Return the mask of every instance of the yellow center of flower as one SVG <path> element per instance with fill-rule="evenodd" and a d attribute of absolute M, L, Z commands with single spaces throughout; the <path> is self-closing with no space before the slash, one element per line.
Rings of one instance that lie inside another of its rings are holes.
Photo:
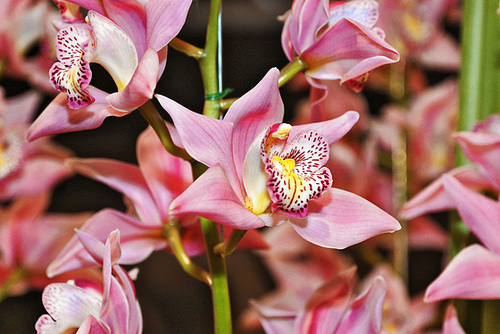
<path fill-rule="evenodd" d="M 423 42 L 428 35 L 428 32 L 424 23 L 416 16 L 410 13 L 405 13 L 402 18 L 404 26 L 411 37 L 415 42 Z"/>

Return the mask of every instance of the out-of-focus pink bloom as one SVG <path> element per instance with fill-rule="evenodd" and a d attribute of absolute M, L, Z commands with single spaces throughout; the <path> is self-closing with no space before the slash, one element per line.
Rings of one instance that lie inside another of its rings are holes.
<path fill-rule="evenodd" d="M 453 305 L 451 304 L 447 307 L 446 311 L 442 329 L 442 334 L 466 334 L 465 332 L 458 322 L 457 313 Z"/>
<path fill-rule="evenodd" d="M 152 98 L 156 84 L 165 68 L 167 45 L 180 30 L 184 23 L 191 1 L 169 0 L 150 0 L 144 3 L 136 1 L 119 2 L 79 1 L 75 0 L 71 2 L 88 8 L 87 23 L 78 21 L 62 27 L 57 34 L 56 47 L 58 61 L 51 67 L 50 74 L 52 85 L 61 92 L 47 107 L 33 124 L 28 133 L 29 140 L 50 134 L 97 128 L 107 116 L 124 116 L 139 107 Z M 117 92 L 109 94 L 91 85 L 92 73 L 89 66 L 91 62 L 99 63 L 109 72 L 117 87 Z M 68 18 L 66 10 L 62 17 Z"/>
<path fill-rule="evenodd" d="M 400 53 L 402 58 L 408 60 L 414 60 L 430 68 L 454 70 L 458 69 L 460 64 L 460 50 L 454 38 L 445 32 L 441 24 L 442 19 L 446 16 L 448 9 L 454 0 L 421 0 L 417 1 L 411 0 L 379 0 L 379 11 L 384 14 L 380 16 L 378 24 L 383 29 L 386 34 L 386 38 Z"/>
<path fill-rule="evenodd" d="M 103 274 L 102 285 L 91 281 L 75 281 L 68 283 L 57 283 L 48 285 L 44 290 L 42 298 L 45 308 L 49 314 L 42 315 L 38 320 L 35 326 L 37 333 L 43 334 L 56 333 L 64 333 L 70 331 L 76 331 L 80 333 L 111 333 L 138 334 L 142 332 L 142 318 L 140 308 L 135 293 L 133 284 L 127 272 L 121 267 L 117 263 L 121 255 L 121 251 L 119 242 L 120 234 L 117 229 L 111 233 L 104 244 L 84 233 L 78 232 L 80 238 L 86 249 L 91 255 L 103 268 Z"/>
<path fill-rule="evenodd" d="M 3 97 L 3 89 L 0 93 L 0 200 L 7 200 L 17 196 L 33 194 L 47 191 L 60 181 L 70 176 L 71 172 L 64 164 L 64 159 L 70 156 L 70 151 L 52 142 L 47 138 L 30 143 L 26 142 L 25 138 L 27 129 L 40 100 L 40 96 L 34 92 L 28 92 L 18 96 L 7 99 Z M 43 171 L 43 177 L 40 177 L 40 171 Z"/>
<path fill-rule="evenodd" d="M 473 132 L 462 132 L 456 133 L 452 136 L 458 143 L 469 160 L 477 165 L 469 165 L 454 169 L 448 173 L 469 188 L 478 191 L 488 191 L 494 194 L 498 194 L 500 187 L 500 174 L 498 169 L 500 152 L 500 124 L 498 115 L 493 115 L 485 121 L 478 124 Z M 446 192 L 443 183 L 442 177 L 432 183 L 408 202 L 404 207 L 401 213 L 407 220 L 422 214 L 450 209 L 455 207 L 454 201 L 450 198 L 450 194 Z"/>
<path fill-rule="evenodd" d="M 327 160 L 330 146 L 348 132 L 358 118 L 357 112 L 349 112 L 333 120 L 292 127 L 282 122 L 284 111 L 278 88 L 278 69 L 271 69 L 257 86 L 235 102 L 228 111 L 223 120 L 219 120 L 195 113 L 165 97 L 158 96 L 160 103 L 171 116 L 178 131 L 183 145 L 190 155 L 210 168 L 191 185 L 187 190 L 173 201 L 169 211 L 174 215 L 190 213 L 199 215 L 225 225 L 241 229 L 253 229 L 265 226 L 275 226 L 290 221 L 295 230 L 306 240 L 325 247 L 344 248 L 381 233 L 394 231 L 400 228 L 399 223 L 392 217 L 361 197 L 345 191 L 330 187 L 332 183 L 330 171 L 323 167 Z M 206 193 L 206 189 L 212 189 L 209 197 Z"/>
<path fill-rule="evenodd" d="M 498 286 L 500 279 L 500 240 L 499 236 L 500 226 L 500 203 L 469 189 L 451 176 L 443 175 L 443 183 L 446 191 L 450 197 L 464 222 L 478 238 L 488 249 L 478 245 L 469 246 L 458 253 L 440 275 L 428 288 L 426 294 L 426 300 L 434 301 L 453 298 L 474 299 L 495 299 L 500 297 L 500 290 Z"/>
<path fill-rule="evenodd" d="M 48 81 L 48 71 L 56 58 L 53 40 L 57 31 L 50 22 L 57 17 L 57 11 L 45 0 L 3 0 L 0 4 L 0 61 L 2 65 L 2 75 L 18 79 L 25 80 L 47 92 L 54 92 Z M 35 47 L 39 50 L 35 56 L 30 53 Z"/>
<path fill-rule="evenodd" d="M 348 81 L 352 82 L 353 86 L 370 71 L 380 66 L 395 62 L 399 59 L 399 55 L 395 49 L 384 41 L 382 31 L 374 26 L 378 18 L 378 5 L 376 1 L 368 0 L 356 0 L 343 3 L 335 3 L 329 8 L 329 0 L 296 0 L 287 14 L 282 34 L 282 45 L 285 53 L 289 60 L 298 57 L 307 64 L 306 76 L 311 84 L 315 86 L 321 86 L 318 80 L 338 80 L 342 83 Z"/>
<path fill-rule="evenodd" d="M 133 264 L 144 261 L 153 251 L 168 248 L 168 243 L 163 230 L 165 224 L 169 224 L 172 217 L 168 215 L 168 208 L 173 199 L 185 190 L 192 182 L 191 164 L 180 158 L 170 155 L 164 148 L 152 128 L 148 128 L 139 136 L 137 144 L 137 154 L 139 166 L 109 159 L 68 159 L 68 165 L 78 172 L 106 184 L 124 195 L 129 208 L 127 214 L 113 209 L 104 209 L 93 216 L 79 229 L 104 242 L 111 231 L 119 228 L 123 240 L 121 245 L 123 253 L 120 259 L 120 264 Z M 65 271 L 88 266 L 95 266 L 95 262 L 86 251 L 76 235 L 75 235 L 48 268 L 48 275 L 52 276 Z M 203 253 L 205 249 L 200 227 L 195 216 L 179 216 L 178 218 L 182 231 L 183 244 L 189 255 L 197 255 Z M 253 247 L 264 247 L 258 232 L 254 231 L 243 239 L 242 246 Z"/>
<path fill-rule="evenodd" d="M 79 228 L 91 213 L 69 214 L 43 213 L 48 204 L 48 194 L 38 194 L 34 196 L 26 196 L 18 198 L 6 208 L 0 211 L 0 286 L 4 285 L 11 275 L 14 275 L 16 271 L 21 271 L 20 279 L 9 289 L 8 294 L 12 295 L 24 293 L 30 289 L 41 289 L 50 283 L 63 281 L 77 277 L 98 279 L 96 272 L 88 270 L 68 273 L 49 280 L 46 276 L 46 270 L 49 264 L 56 256 L 73 234 L 75 228 Z"/>
<path fill-rule="evenodd" d="M 253 305 L 257 310 L 266 333 L 376 333 L 380 333 L 382 326 L 382 316 L 384 299 L 387 287 L 385 281 L 380 277 L 375 278 L 368 287 L 357 296 L 353 296 L 355 268 L 351 268 L 336 275 L 320 287 L 309 297 L 298 311 L 276 308 L 253 301 Z"/>

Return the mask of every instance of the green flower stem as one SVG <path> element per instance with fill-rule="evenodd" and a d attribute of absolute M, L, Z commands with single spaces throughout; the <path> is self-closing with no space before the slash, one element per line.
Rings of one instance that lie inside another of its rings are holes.
<path fill-rule="evenodd" d="M 292 59 L 280 72 L 279 83 L 279 87 L 281 87 L 299 73 L 306 70 L 308 66 L 303 60 L 297 57 L 297 58 Z"/>
<path fill-rule="evenodd" d="M 204 50 L 195 46 L 176 37 L 169 43 L 169 46 L 176 50 L 196 59 L 198 59 L 202 58 L 204 54 Z"/>
<path fill-rule="evenodd" d="M 204 237 L 208 262 L 212 279 L 212 297 L 214 317 L 214 329 L 216 334 L 230 334 L 232 331 L 232 325 L 229 292 L 226 270 L 225 261 L 223 256 L 214 252 L 214 248 L 220 242 L 217 224 L 200 216 L 203 235 Z M 211 0 L 210 10 L 205 45 L 205 53 L 199 60 L 199 65 L 204 87 L 205 99 L 203 114 L 218 119 L 221 113 L 219 101 L 209 98 L 220 92 L 219 85 L 220 78 L 218 77 L 220 73 L 217 67 L 217 57 L 219 40 L 221 0 Z"/>
<path fill-rule="evenodd" d="M 7 298 L 9 295 L 12 288 L 19 282 L 27 276 L 27 272 L 23 269 L 19 267 L 18 267 L 11 273 L 7 279 L 0 288 L 0 302 Z"/>
<path fill-rule="evenodd" d="M 230 334 L 232 330 L 231 312 L 229 298 L 229 291 L 226 272 L 225 259 L 221 254 L 216 254 L 214 251 L 215 246 L 219 243 L 219 238 L 217 226 L 214 222 L 204 218 L 201 218 L 201 224 L 206 246 L 206 250 L 212 277 L 212 299 L 214 311 L 214 323 L 215 333 L 220 334 Z"/>
<path fill-rule="evenodd" d="M 214 252 L 223 255 L 221 256 L 226 256 L 230 254 L 234 251 L 238 244 L 244 236 L 246 234 L 247 230 L 232 229 L 229 236 L 224 243 L 220 243 L 215 246 L 214 248 Z"/>
<path fill-rule="evenodd" d="M 185 272 L 194 278 L 212 287 L 212 279 L 209 273 L 202 269 L 192 262 L 190 258 L 183 247 L 179 230 L 179 226 L 177 222 L 173 220 L 164 225 L 163 231 L 164 235 L 167 239 L 170 247 L 174 255 L 181 266 Z"/>
<path fill-rule="evenodd" d="M 163 145 L 168 152 L 173 155 L 189 161 L 192 159 L 187 152 L 183 149 L 178 147 L 174 144 L 164 120 L 162 119 L 157 110 L 151 101 L 145 102 L 145 104 L 138 108 L 140 112 L 143 117 L 149 124 L 154 130 Z"/>
<path fill-rule="evenodd" d="M 223 111 L 227 111 L 231 106 L 238 98 L 230 98 L 226 99 L 223 99 L 219 101 L 219 108 Z"/>

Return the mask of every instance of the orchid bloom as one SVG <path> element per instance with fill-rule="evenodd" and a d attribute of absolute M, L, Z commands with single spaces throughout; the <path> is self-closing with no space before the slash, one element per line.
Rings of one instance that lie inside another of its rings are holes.
<path fill-rule="evenodd" d="M 430 284 L 426 292 L 426 301 L 435 301 L 454 298 L 469 299 L 500 299 L 500 291 L 498 287 L 500 282 L 500 238 L 498 237 L 500 228 L 500 204 L 498 200 L 494 200 L 469 189 L 452 176 L 443 175 L 443 183 L 446 191 L 452 200 L 464 222 L 486 247 L 476 244 L 466 247 L 456 255 L 436 280 Z"/>
<path fill-rule="evenodd" d="M 380 66 L 398 61 L 399 53 L 383 39 L 383 31 L 374 26 L 378 18 L 378 3 L 373 0 L 355 0 L 343 3 L 333 3 L 329 9 L 329 0 L 296 0 L 287 14 L 282 34 L 282 45 L 287 58 L 291 60 L 298 56 L 307 65 L 306 76 L 311 85 L 321 87 L 319 80 L 338 80 L 342 83 L 346 81 L 352 83 L 351 87 L 359 89 L 358 85 L 362 82 L 368 72 Z"/>
<path fill-rule="evenodd" d="M 355 267 L 337 274 L 313 292 L 298 311 L 277 308 L 255 302 L 251 303 L 257 310 L 266 333 L 315 333 L 319 334 L 336 333 L 367 333 L 371 334 L 380 333 L 382 326 L 382 314 L 385 295 L 387 287 L 385 281 L 380 277 L 375 278 L 368 287 L 357 296 L 353 297 Z"/>
<path fill-rule="evenodd" d="M 36 142 L 26 143 L 25 138 L 27 129 L 40 100 L 40 95 L 32 91 L 5 100 L 2 89 L 0 93 L 0 200 L 7 200 L 18 196 L 35 194 L 47 191 L 72 174 L 70 170 L 64 165 L 64 159 L 72 155 L 68 150 L 52 142 L 48 137 Z M 44 170 L 44 177 L 40 177 L 40 170 Z"/>
<path fill-rule="evenodd" d="M 457 42 L 453 37 L 446 33 L 441 25 L 441 21 L 446 15 L 449 8 L 455 0 L 379 0 L 379 9 L 384 15 L 380 17 L 379 24 L 381 28 L 385 31 L 387 40 L 396 47 L 404 59 L 408 59 L 415 60 L 420 63 L 429 68 L 452 70 L 458 69 L 460 65 L 460 50 Z"/>
<path fill-rule="evenodd" d="M 42 113 L 29 130 L 28 137 L 31 141 L 44 135 L 95 128 L 101 125 L 104 119 L 109 116 L 124 116 L 139 107 L 152 98 L 155 87 L 165 67 L 167 45 L 180 30 L 184 23 L 191 1 L 177 0 L 150 0 L 146 2 L 133 1 L 121 2 L 109 2 L 74 0 L 63 7 L 78 4 L 89 9 L 86 20 L 80 22 L 76 13 L 72 24 L 62 26 L 57 35 L 56 48 L 58 61 L 51 67 L 50 76 L 52 85 L 61 92 Z M 109 94 L 91 85 L 92 73 L 90 67 L 91 61 L 100 64 L 109 72 L 117 87 L 117 92 Z M 63 11 L 63 17 L 68 18 L 67 11 Z"/>
<path fill-rule="evenodd" d="M 467 131 L 455 133 L 453 137 L 458 143 L 469 160 L 474 164 L 460 167 L 452 170 L 448 174 L 454 177 L 469 188 L 478 191 L 488 191 L 497 195 L 500 190 L 500 174 L 498 169 L 500 152 L 500 119 L 499 115 L 492 115 L 486 120 L 478 124 L 473 131 Z M 426 213 L 447 210 L 455 207 L 454 201 L 451 198 L 449 193 L 445 190 L 442 177 L 432 183 L 406 203 L 401 213 L 404 218 L 409 219 Z"/>
<path fill-rule="evenodd" d="M 160 103 L 172 118 L 186 151 L 194 158 L 210 167 L 184 192 L 172 202 L 169 210 L 171 215 L 195 214 L 231 227 L 248 230 L 266 226 L 275 226 L 290 220 L 295 230 L 306 240 L 325 247 L 344 248 L 381 233 L 398 230 L 401 226 L 394 218 L 361 197 L 339 189 L 331 188 L 332 178 L 330 171 L 323 167 L 328 158 L 330 145 L 339 139 L 351 128 L 358 118 L 357 112 L 349 112 L 333 120 L 293 127 L 282 122 L 284 111 L 278 88 L 278 69 L 271 69 L 259 84 L 235 102 L 228 111 L 223 120 L 214 119 L 191 111 L 164 96 L 158 96 Z"/>
<path fill-rule="evenodd" d="M 104 242 L 113 229 L 119 229 L 122 236 L 122 254 L 119 264 L 134 264 L 145 260 L 153 251 L 168 248 L 168 243 L 163 230 L 165 225 L 170 223 L 172 218 L 168 213 L 168 208 L 173 199 L 184 191 L 192 182 L 192 175 L 190 163 L 168 153 L 164 148 L 150 126 L 138 137 L 137 148 L 138 166 L 109 159 L 70 159 L 66 163 L 77 172 L 101 182 L 122 193 L 127 200 L 128 212 L 124 213 L 113 209 L 104 209 L 93 216 L 79 229 Z M 74 235 L 59 255 L 50 265 L 47 272 L 50 277 L 69 270 L 96 265 L 95 261 L 85 250 L 78 237 Z M 203 253 L 205 249 L 199 224 L 194 217 L 184 216 L 177 218 L 181 228 L 181 238 L 187 253 L 192 256 Z M 265 247 L 256 231 L 242 241 L 242 246 L 253 247 Z"/>
<path fill-rule="evenodd" d="M 74 332 L 83 333 L 109 333 L 138 334 L 142 332 L 142 316 L 133 285 L 128 273 L 117 264 L 121 254 L 119 241 L 120 235 L 119 230 L 115 230 L 108 236 L 105 245 L 85 233 L 79 232 L 79 236 L 86 249 L 93 258 L 103 266 L 103 275 L 102 285 L 89 281 L 71 281 L 67 283 L 57 283 L 48 285 L 44 290 L 42 297 L 43 303 L 48 313 L 40 317 L 35 326 L 37 333 L 42 334 Z"/>
<path fill-rule="evenodd" d="M 69 273 L 49 279 L 46 276 L 46 270 L 49 264 L 53 260 L 69 239 L 74 229 L 80 227 L 90 215 L 89 213 L 73 214 L 44 213 L 48 203 L 48 193 L 19 197 L 6 208 L 0 211 L 0 289 L 7 288 L 7 295 L 15 295 L 24 293 L 30 289 L 41 289 L 50 283 L 64 281 L 77 276 L 83 278 L 99 278 L 94 271 L 88 270 Z M 3 286 L 9 278 L 16 274 L 20 272 L 20 279 L 11 287 Z"/>

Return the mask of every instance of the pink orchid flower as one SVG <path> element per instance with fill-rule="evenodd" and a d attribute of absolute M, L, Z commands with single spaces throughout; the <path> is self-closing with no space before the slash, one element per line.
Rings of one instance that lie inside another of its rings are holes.
<path fill-rule="evenodd" d="M 99 278 L 95 271 L 88 270 L 68 273 L 50 279 L 46 278 L 46 270 L 49 264 L 53 260 L 69 239 L 75 228 L 79 228 L 90 215 L 89 213 L 73 214 L 44 213 L 48 203 L 48 193 L 17 198 L 10 206 L 0 211 L 0 287 L 4 285 L 8 278 L 17 272 L 21 272 L 21 277 L 7 292 L 8 296 L 24 293 L 30 289 L 41 289 L 50 283 L 64 281 L 77 276 L 83 278 Z"/>
<path fill-rule="evenodd" d="M 298 311 L 277 308 L 255 302 L 251 303 L 257 310 L 266 333 L 316 333 L 320 334 L 335 333 L 380 333 L 382 321 L 382 309 L 387 286 L 381 277 L 375 278 L 366 290 L 362 291 L 359 295 L 353 297 L 355 266 L 336 275 L 313 292 Z"/>
<path fill-rule="evenodd" d="M 73 174 L 64 164 L 64 159 L 72 155 L 68 150 L 54 143 L 48 137 L 30 144 L 25 141 L 26 132 L 32 117 L 35 112 L 40 100 L 39 94 L 32 92 L 27 92 L 21 95 L 7 99 L 5 99 L 1 89 L 0 94 L 0 200 L 7 200 L 18 196 L 34 194 L 47 191 L 59 182 Z M 40 177 L 40 170 L 44 170 L 44 176 Z"/>
<path fill-rule="evenodd" d="M 445 32 L 441 22 L 446 15 L 448 10 L 455 0 L 422 0 L 416 1 L 412 0 L 408 1 L 404 0 L 379 0 L 379 11 L 385 14 L 380 17 L 379 23 L 380 27 L 385 31 L 387 40 L 396 47 L 404 59 L 414 60 L 430 68 L 450 70 L 455 70 L 459 68 L 460 64 L 460 50 L 457 42 L 452 36 Z"/>
<path fill-rule="evenodd" d="M 119 230 L 115 230 L 109 236 L 104 244 L 84 233 L 78 232 L 80 238 L 86 249 L 93 258 L 103 266 L 102 285 L 89 281 L 73 281 L 69 283 L 58 283 L 48 285 L 44 290 L 42 298 L 45 308 L 49 314 L 42 315 L 38 320 L 35 326 L 38 334 L 61 333 L 73 331 L 80 333 L 110 333 L 137 334 L 142 333 L 142 318 L 140 308 L 135 293 L 134 287 L 128 273 L 121 267 L 117 263 L 121 255 L 121 251 L 119 242 L 120 236 Z"/>
<path fill-rule="evenodd" d="M 296 0 L 287 14 L 282 34 L 282 45 L 285 53 L 289 60 L 298 57 L 307 64 L 306 77 L 312 86 L 321 86 L 318 80 L 338 80 L 342 83 L 351 80 L 354 84 L 356 79 L 363 78 L 368 72 L 380 66 L 398 61 L 400 56 L 395 49 L 383 40 L 383 31 L 374 27 L 378 17 L 378 5 L 376 1 L 370 0 L 357 0 L 341 3 L 335 3 L 329 8 L 329 0 Z"/>
<path fill-rule="evenodd" d="M 167 45 L 175 36 L 184 24 L 191 1 L 177 0 L 150 0 L 146 2 L 130 1 L 94 1 L 76 0 L 71 2 L 89 9 L 86 21 L 73 23 L 62 27 L 57 34 L 56 47 L 58 61 L 51 67 L 50 76 L 52 85 L 61 92 L 47 107 L 33 124 L 28 133 L 28 138 L 32 140 L 45 135 L 96 128 L 101 125 L 104 119 L 109 116 L 124 116 L 139 107 L 152 98 L 155 87 L 165 68 Z M 90 69 L 91 61 L 100 64 L 109 72 L 119 91 L 109 94 L 91 85 L 92 73 Z M 63 17 L 68 17 L 64 11 Z"/>
<path fill-rule="evenodd" d="M 184 191 L 192 182 L 192 175 L 190 163 L 168 153 L 164 148 L 150 126 L 138 137 L 137 148 L 138 166 L 123 162 L 107 159 L 70 159 L 66 163 L 77 172 L 101 182 L 122 193 L 127 200 L 128 212 L 124 213 L 113 209 L 104 209 L 93 216 L 79 229 L 104 242 L 111 231 L 119 228 L 123 240 L 121 246 L 123 253 L 120 259 L 120 264 L 134 264 L 143 261 L 154 251 L 168 248 L 168 243 L 163 230 L 164 226 L 169 223 L 172 217 L 168 213 L 168 208 L 173 199 Z M 50 265 L 47 272 L 50 277 L 69 270 L 90 266 L 96 266 L 95 262 L 85 249 L 75 234 L 59 255 Z M 178 219 L 182 229 L 182 242 L 188 254 L 192 256 L 203 253 L 205 248 L 200 228 L 195 216 L 180 216 Z M 255 231 L 242 241 L 242 246 L 262 248 L 265 244 L 258 233 Z"/>
<path fill-rule="evenodd" d="M 467 131 L 456 133 L 452 136 L 458 143 L 469 160 L 476 165 L 468 165 L 454 169 L 448 173 L 457 179 L 469 188 L 478 191 L 488 191 L 497 195 L 500 189 L 500 176 L 498 168 L 500 152 L 500 119 L 498 115 L 494 115 L 489 117 L 486 121 L 479 123 L 472 132 Z M 439 178 L 406 203 L 401 213 L 402 216 L 408 219 L 427 213 L 446 210 L 454 208 L 455 203 L 450 197 L 449 193 L 445 190 L 443 183 L 443 178 Z"/>
<path fill-rule="evenodd" d="M 57 17 L 57 11 L 45 0 L 5 0 L 0 3 L 0 60 L 2 64 L 2 75 L 21 80 L 26 80 L 31 84 L 53 95 L 53 90 L 48 81 L 48 71 L 56 57 L 52 43 L 57 32 L 50 22 Z M 39 50 L 36 55 L 30 54 L 35 47 Z"/>
<path fill-rule="evenodd" d="M 184 147 L 190 156 L 211 167 L 184 192 L 171 203 L 170 210 L 171 215 L 193 213 L 225 225 L 240 229 L 253 229 L 265 226 L 274 226 L 290 221 L 295 230 L 306 240 L 325 247 L 344 248 L 381 233 L 394 231 L 400 228 L 399 223 L 392 217 L 361 197 L 339 189 L 331 188 L 332 180 L 330 171 L 322 166 L 327 162 L 330 146 L 347 132 L 357 120 L 358 114 L 353 111 L 333 120 L 293 127 L 282 122 L 284 111 L 278 88 L 278 69 L 271 69 L 259 84 L 235 102 L 228 111 L 223 120 L 219 120 L 195 113 L 165 97 L 158 96 L 160 103 L 173 119 Z"/>
<path fill-rule="evenodd" d="M 442 334 L 466 334 L 459 322 L 457 316 L 457 314 L 456 310 L 452 304 L 451 304 L 447 307 L 444 320 L 442 328 Z"/>
<path fill-rule="evenodd" d="M 443 183 L 446 191 L 450 197 L 464 222 L 470 229 L 487 248 L 476 244 L 466 247 L 456 255 L 436 280 L 430 284 L 426 292 L 426 301 L 434 301 L 453 298 L 472 299 L 496 299 L 500 297 L 500 290 L 497 286 L 500 282 L 500 241 L 498 232 L 500 228 L 500 203 L 469 189 L 452 176 L 443 175 Z"/>

